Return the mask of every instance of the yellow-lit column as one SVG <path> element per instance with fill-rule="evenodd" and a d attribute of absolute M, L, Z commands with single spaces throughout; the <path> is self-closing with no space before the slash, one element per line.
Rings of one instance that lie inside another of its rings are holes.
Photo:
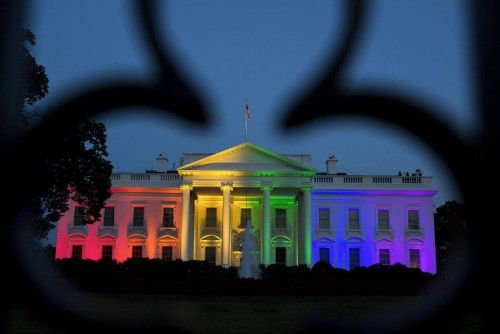
<path fill-rule="evenodd" d="M 222 236 L 223 234 L 222 243 L 222 266 L 227 267 L 231 267 L 231 235 L 230 212 L 230 192 L 232 188 L 229 184 L 224 184 L 220 187 L 223 193 L 223 201 L 222 224 Z"/>
<path fill-rule="evenodd" d="M 303 248 L 302 246 L 303 252 L 303 258 L 304 264 L 310 266 L 312 261 L 312 243 L 311 232 L 312 234 L 311 227 L 311 189 L 313 189 L 309 186 L 302 188 L 303 198 L 302 196 L 303 204 Z"/>
<path fill-rule="evenodd" d="M 190 196 L 191 186 L 187 185 L 182 185 L 181 187 L 183 196 L 182 203 L 182 215 L 181 238 L 181 260 L 186 261 L 191 260 L 190 255 L 189 248 L 190 246 L 189 237 L 191 233 L 190 228 Z"/>
<path fill-rule="evenodd" d="M 262 257 L 264 265 L 269 265 L 271 262 L 271 217 L 270 198 L 271 186 L 267 185 L 263 185 L 261 188 L 263 193 L 263 214 L 262 237 L 262 249 L 263 255 Z"/>

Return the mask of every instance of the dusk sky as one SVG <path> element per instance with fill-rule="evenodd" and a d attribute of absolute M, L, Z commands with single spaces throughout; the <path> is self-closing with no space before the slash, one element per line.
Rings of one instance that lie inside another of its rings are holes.
<path fill-rule="evenodd" d="M 337 36 L 342 23 L 341 1 L 198 1 L 180 0 L 166 2 L 160 15 L 165 37 L 173 47 L 184 72 L 202 94 L 203 102 L 210 113 L 211 123 L 205 128 L 194 127 L 171 118 L 155 118 L 138 107 L 133 114 L 100 117 L 107 127 L 109 152 L 115 171 L 143 171 L 154 166 L 156 156 L 162 152 L 177 167 L 182 152 L 216 152 L 242 142 L 244 138 L 243 108 L 246 97 L 253 112 L 249 125 L 249 141 L 280 153 L 312 153 L 314 166 L 319 171 L 325 171 L 324 160 L 333 153 L 339 161 L 338 170 L 354 174 L 394 174 L 421 168 L 425 175 L 433 175 L 435 187 L 440 191 L 435 201 L 438 206 L 447 200 L 459 198 L 443 165 L 428 147 L 409 135 L 390 126 L 357 118 L 326 121 L 298 132 L 284 133 L 278 125 L 285 106 L 301 87 L 321 71 L 321 67 L 335 46 L 330 44 L 331 36 Z M 443 112 L 437 116 L 471 139 L 478 123 L 474 108 L 470 46 L 469 18 L 465 1 L 449 0 L 408 1 L 370 1 L 372 10 L 359 48 L 348 72 L 348 85 L 354 90 L 358 87 L 377 86 L 409 93 L 420 101 L 427 101 Z M 50 81 L 49 94 L 41 106 L 57 103 L 60 99 L 100 80 L 116 77 L 128 77 L 147 81 L 151 76 L 152 67 L 132 16 L 128 0 L 96 1 L 34 0 L 27 26 L 36 34 L 38 43 L 33 51 L 37 59 L 45 67 Z"/>

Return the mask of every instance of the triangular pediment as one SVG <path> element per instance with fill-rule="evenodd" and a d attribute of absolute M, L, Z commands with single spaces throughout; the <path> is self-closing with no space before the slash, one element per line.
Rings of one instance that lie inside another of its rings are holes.
<path fill-rule="evenodd" d="M 208 156 L 178 168 L 179 174 L 186 175 L 215 172 L 227 172 L 240 173 L 244 175 L 296 175 L 311 176 L 315 174 L 315 170 L 288 158 L 284 156 L 248 142 L 239 145 L 231 147 L 223 151 Z"/>

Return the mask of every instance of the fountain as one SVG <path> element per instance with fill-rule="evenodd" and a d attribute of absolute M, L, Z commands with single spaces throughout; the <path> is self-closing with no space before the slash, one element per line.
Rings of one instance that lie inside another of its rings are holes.
<path fill-rule="evenodd" d="M 257 249 L 257 245 L 253 231 L 251 221 L 247 220 L 246 224 L 246 228 L 244 234 L 242 256 L 240 264 L 239 273 L 239 278 L 247 278 L 258 279 L 260 278 L 259 257 L 259 253 Z"/>

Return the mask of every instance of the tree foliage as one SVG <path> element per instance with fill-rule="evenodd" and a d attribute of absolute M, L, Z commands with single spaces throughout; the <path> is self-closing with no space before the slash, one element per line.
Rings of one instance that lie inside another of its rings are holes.
<path fill-rule="evenodd" d="M 465 208 L 462 203 L 455 201 L 447 201 L 446 203 L 436 209 L 434 216 L 438 267 L 442 267 L 446 263 L 450 261 L 457 261 L 461 260 L 452 257 L 452 251 L 466 236 L 467 228 Z"/>
<path fill-rule="evenodd" d="M 36 36 L 29 30 L 25 29 L 23 32 L 23 39 L 22 43 L 19 47 L 19 55 L 22 60 L 21 71 L 22 69 L 21 78 L 23 79 L 21 87 L 21 93 L 23 112 L 25 112 L 25 105 L 32 105 L 46 96 L 48 92 L 48 87 L 49 81 L 45 71 L 45 67 L 37 63 L 36 59 L 31 54 L 29 48 L 36 45 Z"/>
<path fill-rule="evenodd" d="M 78 124 L 71 126 L 71 130 L 61 137 L 57 150 L 49 148 L 44 153 L 45 158 L 40 167 L 41 174 L 41 193 L 33 197 L 31 207 L 36 218 L 35 237 L 40 240 L 45 237 L 64 212 L 68 211 L 68 201 L 74 201 L 83 207 L 84 213 L 83 224 L 93 223 L 101 218 L 100 212 L 104 205 L 105 201 L 110 195 L 112 164 L 107 160 L 106 129 L 104 124 L 90 120 L 86 120 Z M 48 93 L 48 85 L 49 81 L 43 66 L 37 63 L 36 59 L 31 55 L 29 47 L 36 45 L 35 35 L 30 30 L 24 30 L 23 40 L 19 48 L 23 61 L 22 110 L 25 125 L 29 125 L 30 119 L 33 119 L 33 113 L 27 107 L 44 98 Z M 40 113 L 36 117 L 44 117 Z"/>

